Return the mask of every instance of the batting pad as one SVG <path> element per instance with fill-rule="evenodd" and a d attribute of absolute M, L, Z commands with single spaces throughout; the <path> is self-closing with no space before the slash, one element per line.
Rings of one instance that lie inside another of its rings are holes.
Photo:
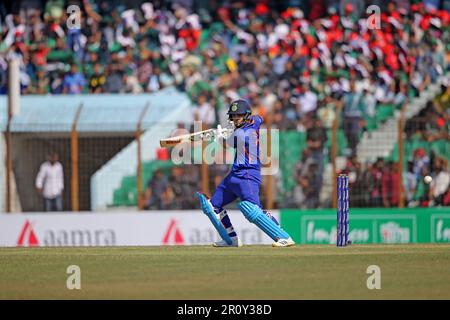
<path fill-rule="evenodd" d="M 200 205 L 202 210 L 208 217 L 212 223 L 215 228 L 218 232 L 220 236 L 227 244 L 231 245 L 232 241 L 227 232 L 225 228 L 219 220 L 214 211 L 213 207 L 209 201 L 206 197 L 206 196 L 201 193 L 197 192 L 196 194 L 200 201 Z"/>
<path fill-rule="evenodd" d="M 248 201 L 241 201 L 238 206 L 239 208 L 247 219 L 248 220 L 258 226 L 262 230 L 271 238 L 275 241 L 277 241 L 280 239 L 288 239 L 289 235 L 284 230 L 265 214 L 263 212 L 259 206 L 252 203 Z"/>

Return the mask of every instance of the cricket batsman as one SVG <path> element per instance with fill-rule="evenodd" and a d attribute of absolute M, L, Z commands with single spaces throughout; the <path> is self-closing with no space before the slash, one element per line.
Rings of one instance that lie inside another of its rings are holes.
<path fill-rule="evenodd" d="M 229 120 L 234 124 L 234 131 L 226 140 L 228 145 L 232 146 L 236 151 L 233 165 L 231 171 L 222 181 L 215 191 L 210 200 L 203 193 L 196 193 L 199 198 L 202 211 L 207 215 L 223 240 L 212 243 L 216 247 L 241 247 L 242 243 L 235 231 L 228 215 L 224 207 L 238 198 L 240 199 L 238 206 L 248 221 L 256 225 L 271 238 L 274 240 L 273 247 L 287 247 L 295 244 L 287 232 L 282 229 L 277 220 L 266 211 L 262 211 L 259 195 L 261 180 L 261 166 L 259 154 L 259 129 L 263 120 L 260 116 L 252 116 L 251 107 L 247 101 L 240 99 L 231 104 L 228 111 Z"/>

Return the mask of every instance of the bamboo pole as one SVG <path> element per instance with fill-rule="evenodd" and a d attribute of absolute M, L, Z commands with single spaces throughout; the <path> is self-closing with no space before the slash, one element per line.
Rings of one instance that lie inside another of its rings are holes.
<path fill-rule="evenodd" d="M 12 163 L 12 143 L 11 124 L 14 114 L 18 113 L 19 107 L 20 90 L 19 69 L 19 62 L 15 59 L 11 59 L 8 63 L 8 99 L 7 122 L 6 130 L 5 134 L 6 146 L 6 155 L 5 159 L 6 163 L 6 212 L 12 212 L 12 182 L 11 184 L 13 166 Z"/>
<path fill-rule="evenodd" d="M 332 202 L 333 208 L 337 208 L 337 167 L 336 163 L 337 151 L 337 134 L 338 124 L 340 113 L 340 109 L 338 106 L 336 109 L 335 117 L 333 121 L 332 128 L 332 135 L 331 140 L 332 138 L 331 151 L 331 161 L 333 174 L 332 175 L 333 182 L 332 183 L 333 188 L 332 195 Z"/>
<path fill-rule="evenodd" d="M 138 210 L 143 210 L 144 206 L 144 199 L 142 169 L 142 156 L 141 145 L 142 125 L 142 121 L 149 107 L 149 102 L 144 107 L 140 115 L 138 120 L 136 132 L 137 150 L 137 204 Z"/>
<path fill-rule="evenodd" d="M 266 208 L 269 210 L 273 209 L 274 198 L 273 195 L 273 178 L 271 174 L 269 174 L 268 176 L 267 174 L 266 191 Z M 273 120 L 272 115 L 273 114 L 269 113 L 267 119 L 267 152 L 268 162 L 267 166 L 270 168 L 272 166 L 271 153 L 271 145 L 272 147 L 271 140 L 271 128 Z"/>
<path fill-rule="evenodd" d="M 398 207 L 400 208 L 404 208 L 404 186 L 403 181 L 404 159 L 404 143 L 403 139 L 404 123 L 404 117 L 405 107 L 406 103 L 402 107 L 399 120 L 398 121 L 398 162 L 399 160 L 398 167 L 398 171 L 400 175 L 398 188 L 399 188 L 398 192 L 399 196 L 399 202 Z"/>
<path fill-rule="evenodd" d="M 207 144 L 207 141 L 202 141 L 201 160 L 202 158 L 201 167 L 201 187 L 202 193 L 206 194 L 206 195 L 210 196 L 209 191 L 209 173 L 208 166 L 206 162 L 204 152 L 206 148 Z M 207 130 L 206 125 L 202 123 L 202 130 Z"/>
<path fill-rule="evenodd" d="M 71 207 L 73 212 L 79 211 L 79 157 L 78 138 L 77 125 L 79 118 L 83 106 L 84 105 L 80 104 L 72 124 L 71 135 L 71 165 L 72 169 L 71 176 Z"/>
<path fill-rule="evenodd" d="M 11 182 L 12 160 L 12 141 L 10 127 L 10 121 L 11 116 L 9 114 L 8 117 L 8 121 L 6 129 L 5 137 L 6 143 L 6 178 L 6 212 L 9 213 L 12 211 L 11 190 Z"/>

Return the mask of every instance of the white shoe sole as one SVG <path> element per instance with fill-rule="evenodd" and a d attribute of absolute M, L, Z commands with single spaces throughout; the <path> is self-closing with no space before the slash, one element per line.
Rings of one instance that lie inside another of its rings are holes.
<path fill-rule="evenodd" d="M 226 244 L 220 244 L 215 242 L 213 243 L 212 244 L 213 247 L 242 247 L 243 245 L 243 243 L 239 240 L 237 244 L 233 244 L 229 245 L 225 243 Z"/>
<path fill-rule="evenodd" d="M 244 246 L 242 244 L 238 245 L 218 245 L 213 243 L 212 246 L 215 247 L 219 248 L 220 247 L 240 247 Z"/>
<path fill-rule="evenodd" d="M 292 244 L 282 245 L 280 245 L 272 244 L 272 247 L 291 247 L 295 246 L 295 243 Z"/>
<path fill-rule="evenodd" d="M 295 246 L 295 242 L 291 241 L 286 241 L 286 244 L 281 244 L 277 242 L 272 243 L 272 247 L 290 247 Z"/>

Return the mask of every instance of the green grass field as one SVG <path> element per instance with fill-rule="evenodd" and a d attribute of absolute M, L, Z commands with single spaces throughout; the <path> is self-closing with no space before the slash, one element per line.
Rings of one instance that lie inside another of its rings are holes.
<path fill-rule="evenodd" d="M 450 299 L 450 245 L 355 245 L 344 248 L 337 248 L 331 245 L 312 245 L 287 248 L 274 248 L 267 246 L 249 246 L 241 248 L 183 247 L 134 247 L 46 248 L 0 248 L 0 299 Z M 66 270 L 69 265 L 78 265 L 81 269 L 81 290 L 68 290 L 65 283 L 69 275 Z M 369 276 L 366 272 L 368 265 L 378 265 L 381 269 L 381 290 L 369 290 L 365 284 Z"/>

